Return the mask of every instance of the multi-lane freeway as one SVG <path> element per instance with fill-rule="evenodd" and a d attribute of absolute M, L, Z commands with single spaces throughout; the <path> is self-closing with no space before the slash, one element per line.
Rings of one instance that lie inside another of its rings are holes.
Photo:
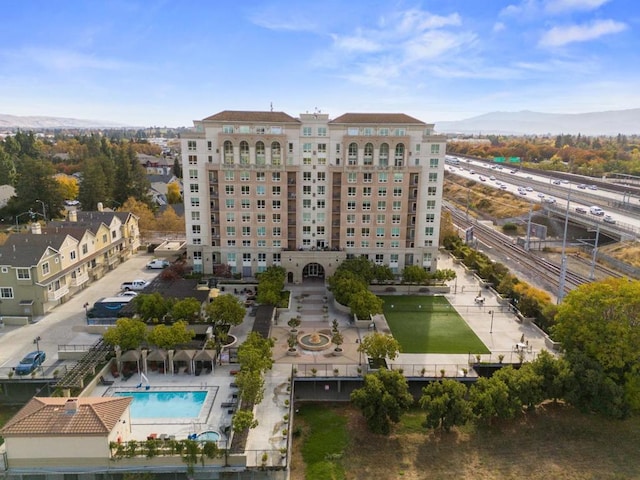
<path fill-rule="evenodd" d="M 490 187 L 507 191 L 541 205 L 554 214 L 563 215 L 568 213 L 572 220 L 590 227 L 598 226 L 615 235 L 628 239 L 640 239 L 640 196 L 634 191 L 622 192 L 610 190 L 602 181 L 597 185 L 577 176 L 574 181 L 555 177 L 552 172 L 544 172 L 536 173 L 522 170 L 504 165 L 452 156 L 448 154 L 446 172 L 476 181 Z"/>

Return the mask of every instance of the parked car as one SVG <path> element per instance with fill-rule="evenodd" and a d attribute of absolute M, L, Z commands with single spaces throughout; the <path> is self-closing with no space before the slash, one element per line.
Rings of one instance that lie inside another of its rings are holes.
<path fill-rule="evenodd" d="M 169 266 L 169 262 L 167 260 L 161 259 L 155 259 L 146 264 L 146 268 L 149 269 L 163 269 Z"/>
<path fill-rule="evenodd" d="M 587 214 L 588 211 L 587 210 L 585 207 L 576 207 L 575 209 L 576 213 L 583 214 Z"/>
<path fill-rule="evenodd" d="M 18 375 L 27 375 L 31 373 L 43 364 L 46 358 L 45 352 L 40 350 L 31 352 L 25 356 L 15 368 L 15 373 Z"/>
<path fill-rule="evenodd" d="M 134 291 L 128 290 L 129 291 L 125 291 L 118 294 L 117 296 L 122 297 L 134 297 L 138 295 L 138 293 Z"/>
<path fill-rule="evenodd" d="M 603 217 L 603 221 L 607 223 L 614 224 L 616 223 L 616 220 L 610 215 L 606 215 Z"/>
<path fill-rule="evenodd" d="M 128 291 L 132 290 L 139 291 L 143 290 L 148 286 L 150 282 L 144 280 L 138 279 L 140 280 L 136 280 L 122 283 L 120 287 L 120 289 L 124 291 Z"/>

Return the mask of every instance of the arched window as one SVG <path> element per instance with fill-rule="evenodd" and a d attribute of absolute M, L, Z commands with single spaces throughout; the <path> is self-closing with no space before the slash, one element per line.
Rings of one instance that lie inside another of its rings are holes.
<path fill-rule="evenodd" d="M 398 144 L 397 144 L 395 148 L 394 163 L 395 166 L 403 166 L 404 164 L 405 147 L 404 144 L 400 143 Z"/>
<path fill-rule="evenodd" d="M 349 144 L 348 149 L 348 165 L 357 165 L 357 161 L 358 149 L 357 144 L 354 142 Z"/>
<path fill-rule="evenodd" d="M 373 165 L 373 144 L 371 143 L 366 143 L 364 149 L 364 156 L 363 161 L 364 165 Z"/>
<path fill-rule="evenodd" d="M 249 145 L 247 141 L 241 141 L 240 144 L 240 164 L 243 165 L 248 165 L 249 163 Z"/>
<path fill-rule="evenodd" d="M 263 142 L 259 140 L 256 144 L 256 149 L 255 153 L 256 159 L 255 163 L 258 165 L 265 165 L 265 146 Z"/>
<path fill-rule="evenodd" d="M 279 142 L 273 142 L 271 145 L 271 164 L 274 165 L 281 165 L 281 146 Z"/>
<path fill-rule="evenodd" d="M 384 143 L 380 145 L 379 154 L 379 165 L 382 166 L 388 166 L 389 154 L 389 145 L 386 143 Z"/>
<path fill-rule="evenodd" d="M 231 141 L 228 140 L 224 142 L 224 163 L 227 164 L 233 164 L 234 162 L 234 152 L 233 145 Z"/>

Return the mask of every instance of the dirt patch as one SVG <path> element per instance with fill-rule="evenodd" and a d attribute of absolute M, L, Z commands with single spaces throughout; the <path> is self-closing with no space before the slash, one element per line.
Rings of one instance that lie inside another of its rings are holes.
<path fill-rule="evenodd" d="M 603 253 L 640 269 L 640 243 L 632 241 L 627 241 L 605 246 L 599 249 Z"/>

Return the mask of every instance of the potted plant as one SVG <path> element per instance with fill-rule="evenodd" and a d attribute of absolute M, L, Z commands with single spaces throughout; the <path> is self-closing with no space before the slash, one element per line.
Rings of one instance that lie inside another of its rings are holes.
<path fill-rule="evenodd" d="M 10 380 L 14 375 L 16 373 L 12 370 L 10 370 L 7 375 Z"/>
<path fill-rule="evenodd" d="M 266 452 L 262 454 L 261 461 L 261 465 L 263 469 L 267 467 L 266 466 L 268 459 L 268 455 Z"/>
<path fill-rule="evenodd" d="M 334 350 L 334 354 L 337 355 L 341 355 L 342 353 L 341 345 L 344 343 L 344 338 L 342 334 L 337 330 L 334 330 L 331 339 L 332 343 L 336 345 L 336 347 Z"/>
<path fill-rule="evenodd" d="M 296 317 L 292 317 L 288 322 L 288 326 L 291 328 L 291 332 L 293 333 L 297 332 L 297 328 L 301 325 L 301 320 L 299 316 Z"/>
<path fill-rule="evenodd" d="M 288 429 L 283 429 L 282 432 L 283 437 L 287 437 L 288 433 Z"/>
<path fill-rule="evenodd" d="M 297 355 L 297 347 L 296 349 L 297 341 L 296 337 L 294 334 L 290 334 L 287 340 L 288 348 L 287 355 L 292 356 L 293 356 Z"/>
<path fill-rule="evenodd" d="M 290 404 L 290 403 L 289 399 L 285 399 L 284 401 L 284 405 L 288 407 Z"/>
<path fill-rule="evenodd" d="M 288 423 L 289 419 L 289 415 L 287 414 L 285 414 L 283 418 L 284 423 Z"/>
<path fill-rule="evenodd" d="M 338 327 L 339 325 L 337 319 L 334 318 L 332 322 L 332 332 L 338 332 Z"/>
<path fill-rule="evenodd" d="M 503 362 L 504 356 L 505 355 L 502 354 L 498 355 L 498 359 L 500 364 L 504 363 Z"/>
<path fill-rule="evenodd" d="M 423 367 L 420 372 L 422 377 L 424 377 L 424 376 L 426 372 L 426 368 Z"/>
<path fill-rule="evenodd" d="M 57 379 L 59 375 L 59 369 L 55 369 L 52 374 L 54 379 Z"/>
<path fill-rule="evenodd" d="M 445 373 L 446 373 L 445 369 L 441 369 L 440 371 L 440 375 L 442 379 L 443 378 L 445 377 Z"/>
<path fill-rule="evenodd" d="M 362 369 L 361 367 L 357 367 L 357 371 L 358 375 L 361 375 L 362 373 Z"/>
<path fill-rule="evenodd" d="M 311 369 L 311 373 L 313 377 L 315 377 L 317 373 L 317 369 L 315 367 Z"/>
<path fill-rule="evenodd" d="M 467 368 L 463 368 L 461 369 L 464 377 L 467 377 L 468 373 L 468 369 Z"/>
<path fill-rule="evenodd" d="M 280 453 L 282 458 L 286 458 L 287 454 L 287 449 L 286 447 L 282 447 L 281 449 L 280 447 Z"/>
<path fill-rule="evenodd" d="M 338 368 L 334 368 L 333 371 L 334 376 L 338 376 L 339 372 L 339 369 Z"/>

